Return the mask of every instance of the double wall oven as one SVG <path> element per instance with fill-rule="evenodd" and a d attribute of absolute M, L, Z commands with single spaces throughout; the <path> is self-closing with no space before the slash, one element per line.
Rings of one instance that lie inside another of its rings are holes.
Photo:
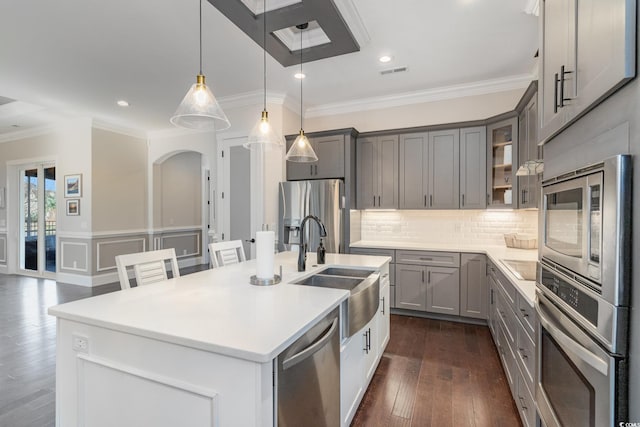
<path fill-rule="evenodd" d="M 627 420 L 627 352 L 631 255 L 631 156 L 620 155 L 601 162 L 543 181 L 542 213 L 540 226 L 541 258 L 538 268 L 536 309 L 539 321 L 537 336 L 538 362 L 537 371 L 536 402 L 540 418 L 547 427 L 610 426 Z"/>

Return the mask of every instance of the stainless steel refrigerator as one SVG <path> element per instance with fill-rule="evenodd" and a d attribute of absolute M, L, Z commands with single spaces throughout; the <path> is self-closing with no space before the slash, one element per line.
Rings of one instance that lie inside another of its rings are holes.
<path fill-rule="evenodd" d="M 344 182 L 340 179 L 329 179 L 327 180 L 289 181 L 280 183 L 279 194 L 279 207 L 278 246 L 280 251 L 290 250 L 300 242 L 300 226 L 303 219 L 308 215 L 316 215 L 326 227 L 327 237 L 322 239 L 327 253 L 344 253 L 347 247 L 346 236 L 348 236 L 348 215 L 349 211 L 345 209 Z M 316 251 L 319 244 L 319 226 L 313 221 L 308 221 L 305 225 L 306 240 L 308 244 L 307 251 L 312 252 Z"/>

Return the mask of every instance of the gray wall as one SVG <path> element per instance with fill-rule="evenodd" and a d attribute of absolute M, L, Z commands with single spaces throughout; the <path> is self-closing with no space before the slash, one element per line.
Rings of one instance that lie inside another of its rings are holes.
<path fill-rule="evenodd" d="M 545 175 L 548 177 L 562 170 L 570 170 L 579 164 L 588 164 L 616 154 L 628 153 L 634 155 L 633 201 L 635 206 L 633 216 L 634 218 L 632 260 L 640 260 L 640 86 L 640 79 L 636 78 L 616 93 L 544 146 Z M 630 373 L 629 396 L 630 407 L 629 422 L 640 422 L 640 406 L 631 402 L 640 402 L 640 268 L 634 268 L 631 293 Z"/>
<path fill-rule="evenodd" d="M 93 202 L 92 216 L 92 232 L 131 230 L 138 230 L 147 228 L 147 195 L 146 191 L 147 183 L 147 147 L 146 140 L 104 130 L 92 128 L 92 180 Z"/>
<path fill-rule="evenodd" d="M 170 157 L 160 164 L 154 164 L 153 176 L 154 198 L 154 226 L 161 228 L 189 227 L 202 225 L 202 154 L 190 151 L 176 154 Z"/>

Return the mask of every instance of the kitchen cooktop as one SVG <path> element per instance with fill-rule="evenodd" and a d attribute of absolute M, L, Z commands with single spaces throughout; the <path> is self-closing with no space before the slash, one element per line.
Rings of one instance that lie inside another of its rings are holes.
<path fill-rule="evenodd" d="M 531 281 L 535 281 L 536 279 L 537 261 L 508 260 L 500 260 L 509 270 L 514 276 L 521 280 Z"/>

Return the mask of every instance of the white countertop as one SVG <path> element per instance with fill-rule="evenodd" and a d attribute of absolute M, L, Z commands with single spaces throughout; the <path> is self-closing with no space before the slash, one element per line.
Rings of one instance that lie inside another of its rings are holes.
<path fill-rule="evenodd" d="M 514 276 L 511 272 L 500 260 L 538 261 L 538 252 L 536 248 L 531 250 L 508 248 L 505 246 L 497 246 L 473 244 L 443 243 L 387 241 L 360 241 L 350 244 L 350 247 L 359 248 L 370 248 L 416 250 L 460 252 L 473 253 L 482 253 L 487 255 L 491 260 L 514 285 L 521 295 L 525 297 L 530 306 L 533 307 L 535 300 L 535 281 L 521 280 Z"/>
<path fill-rule="evenodd" d="M 283 265 L 283 279 L 280 284 L 264 287 L 249 285 L 249 277 L 255 274 L 255 260 L 222 268 L 203 271 L 147 286 L 133 288 L 60 305 L 49 308 L 49 314 L 60 318 L 178 344 L 257 362 L 267 362 L 273 359 L 318 321 L 349 296 L 349 291 L 289 284 L 291 282 L 330 266 L 345 266 L 378 269 L 389 261 L 388 257 L 328 254 L 324 265 L 315 266 L 316 254 L 308 253 L 306 272 L 297 272 L 297 253 L 286 252 L 275 255 L 275 266 Z"/>

